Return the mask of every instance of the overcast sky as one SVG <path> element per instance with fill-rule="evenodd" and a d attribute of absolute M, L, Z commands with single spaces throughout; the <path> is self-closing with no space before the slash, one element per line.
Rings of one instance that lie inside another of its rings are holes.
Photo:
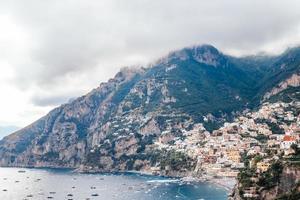
<path fill-rule="evenodd" d="M 44 115 L 52 108 L 67 101 L 71 98 L 82 95 L 114 75 L 123 66 L 144 64 L 157 59 L 172 50 L 179 49 L 186 46 L 205 43 L 213 45 L 224 52 L 236 55 L 252 54 L 263 51 L 271 53 L 279 53 L 289 46 L 300 45 L 300 0 L 294 0 L 187 0 L 59 0 L 0 0 L 0 90 L 1 94 L 0 103 L 0 126 L 9 125 L 24 126 Z"/>

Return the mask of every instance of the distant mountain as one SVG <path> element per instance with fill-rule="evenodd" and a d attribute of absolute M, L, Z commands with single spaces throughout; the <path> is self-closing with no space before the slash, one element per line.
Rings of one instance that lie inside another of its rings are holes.
<path fill-rule="evenodd" d="M 18 130 L 19 129 L 21 128 L 14 126 L 0 126 L 0 139 L 1 139 L 6 136 Z"/>
<path fill-rule="evenodd" d="M 223 123 L 231 120 L 246 109 L 253 109 L 277 94 L 289 88 L 299 87 L 300 61 L 300 48 L 293 48 L 278 56 L 254 56 L 238 58 L 224 54 L 211 45 L 202 45 L 186 48 L 172 52 L 152 65 L 144 68 L 124 68 L 112 79 L 96 88 L 89 93 L 53 110 L 43 118 L 3 139 L 0 143 L 0 165 L 5 166 L 26 166 L 87 167 L 91 170 L 105 171 L 116 170 L 137 170 L 155 165 L 155 158 L 153 161 L 153 144 L 163 135 L 167 137 L 182 137 L 184 130 L 190 130 L 195 124 L 202 123 L 207 130 L 211 131 L 218 128 Z"/>

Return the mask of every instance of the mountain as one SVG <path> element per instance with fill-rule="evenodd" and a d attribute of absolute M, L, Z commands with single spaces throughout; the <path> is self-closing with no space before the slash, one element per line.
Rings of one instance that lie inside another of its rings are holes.
<path fill-rule="evenodd" d="M 191 130 L 195 125 L 202 123 L 205 129 L 209 131 L 215 130 L 225 122 L 230 121 L 246 109 L 254 109 L 264 102 L 288 89 L 295 90 L 292 94 L 298 93 L 300 74 L 300 48 L 289 49 L 281 55 L 275 56 L 259 56 L 235 57 L 224 54 L 211 45 L 202 45 L 182 49 L 171 53 L 153 64 L 144 68 L 124 68 L 113 78 L 94 89 L 89 93 L 55 109 L 45 116 L 28 126 L 4 138 L 0 143 L 0 166 L 7 166 L 70 167 L 99 171 L 130 170 L 141 170 L 157 166 L 157 157 L 162 154 L 156 154 L 155 141 L 164 140 L 171 143 L 175 137 L 182 137 L 185 131 Z M 167 157 L 180 158 L 182 168 L 188 169 L 194 166 L 192 161 L 180 154 L 170 154 L 166 152 Z"/>
<path fill-rule="evenodd" d="M 19 129 L 19 127 L 13 126 L 0 126 L 0 139 L 1 139 L 6 136 L 14 132 Z"/>

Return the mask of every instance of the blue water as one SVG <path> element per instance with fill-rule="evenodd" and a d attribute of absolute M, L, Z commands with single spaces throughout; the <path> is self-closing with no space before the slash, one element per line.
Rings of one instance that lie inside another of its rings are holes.
<path fill-rule="evenodd" d="M 210 200 L 223 200 L 227 199 L 227 193 L 224 189 L 212 184 L 204 183 L 184 183 L 176 179 L 157 177 L 130 173 L 108 174 L 85 174 L 75 173 L 69 170 L 55 169 L 31 169 L 9 168 L 0 168 L 0 200 L 24 200 L 22 199 L 35 200 L 56 199 L 59 200 L 69 199 L 78 200 L 92 200 L 96 199 L 103 200 L 165 200 L 172 200 L 176 199 L 180 200 L 193 199 L 197 200 L 201 199 Z M 19 172 L 23 169 L 25 172 Z"/>

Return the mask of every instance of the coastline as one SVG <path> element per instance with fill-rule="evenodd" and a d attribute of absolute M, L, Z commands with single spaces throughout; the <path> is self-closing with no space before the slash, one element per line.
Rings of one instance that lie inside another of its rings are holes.
<path fill-rule="evenodd" d="M 170 176 L 164 175 L 150 171 L 138 171 L 134 170 L 120 171 L 111 171 L 91 170 L 83 170 L 79 168 L 64 167 L 52 166 L 46 166 L 42 167 L 42 166 L 37 167 L 33 166 L 1 166 L 0 168 L 10 168 L 31 169 L 61 169 L 70 170 L 75 173 L 86 173 L 90 174 L 105 173 L 128 173 L 144 175 L 149 176 L 161 177 L 168 178 L 172 178 L 177 179 L 184 182 L 188 182 L 192 183 L 193 182 L 210 183 L 220 187 L 231 193 L 236 183 L 237 182 L 235 178 L 227 178 L 225 177 L 221 178 L 217 178 L 209 176 L 198 177 L 188 176 Z"/>
<path fill-rule="evenodd" d="M 224 189 L 229 192 L 231 192 L 237 182 L 236 178 L 227 178 L 229 177 L 216 178 L 208 176 L 201 177 L 185 176 L 181 177 L 167 176 L 156 174 L 150 171 L 141 171 L 129 170 L 131 171 L 126 171 L 126 172 L 144 175 L 147 175 L 160 177 L 173 178 L 179 179 L 180 181 L 187 182 L 195 182 L 210 183 L 218 186 Z"/>
<path fill-rule="evenodd" d="M 205 177 L 200 178 L 196 177 L 182 177 L 181 179 L 182 181 L 191 182 L 195 182 L 210 183 L 220 187 L 224 189 L 229 192 L 231 192 L 232 191 L 234 187 L 237 182 L 238 181 L 234 178 L 229 178 L 225 177 L 221 178 Z"/>
<path fill-rule="evenodd" d="M 214 184 L 215 184 L 225 189 L 230 192 L 234 189 L 234 187 L 237 182 L 237 180 L 233 178 L 213 178 L 213 179 L 206 181 Z"/>
<path fill-rule="evenodd" d="M 151 175 L 149 176 L 140 175 L 136 172 L 108 173 L 86 174 L 74 173 L 71 170 L 65 171 L 37 168 L 39 169 L 2 168 L 0 172 L 2 177 L 1 182 L 2 186 L 9 181 L 13 184 L 2 187 L 6 191 L 1 191 L 1 199 L 11 199 L 8 197 L 13 197 L 13 199 L 22 199 L 28 196 L 35 198 L 45 198 L 50 197 L 54 199 L 64 199 L 68 198 L 85 199 L 95 198 L 106 199 L 122 199 L 126 200 L 135 199 L 165 199 L 171 200 L 176 198 L 189 199 L 208 199 L 212 198 L 217 200 L 223 200 L 227 199 L 227 191 L 209 183 L 188 182 L 184 182 L 179 179 L 156 176 Z M 17 187 L 18 192 L 15 192 L 15 187 Z M 93 197 L 94 194 L 100 197 Z"/>

